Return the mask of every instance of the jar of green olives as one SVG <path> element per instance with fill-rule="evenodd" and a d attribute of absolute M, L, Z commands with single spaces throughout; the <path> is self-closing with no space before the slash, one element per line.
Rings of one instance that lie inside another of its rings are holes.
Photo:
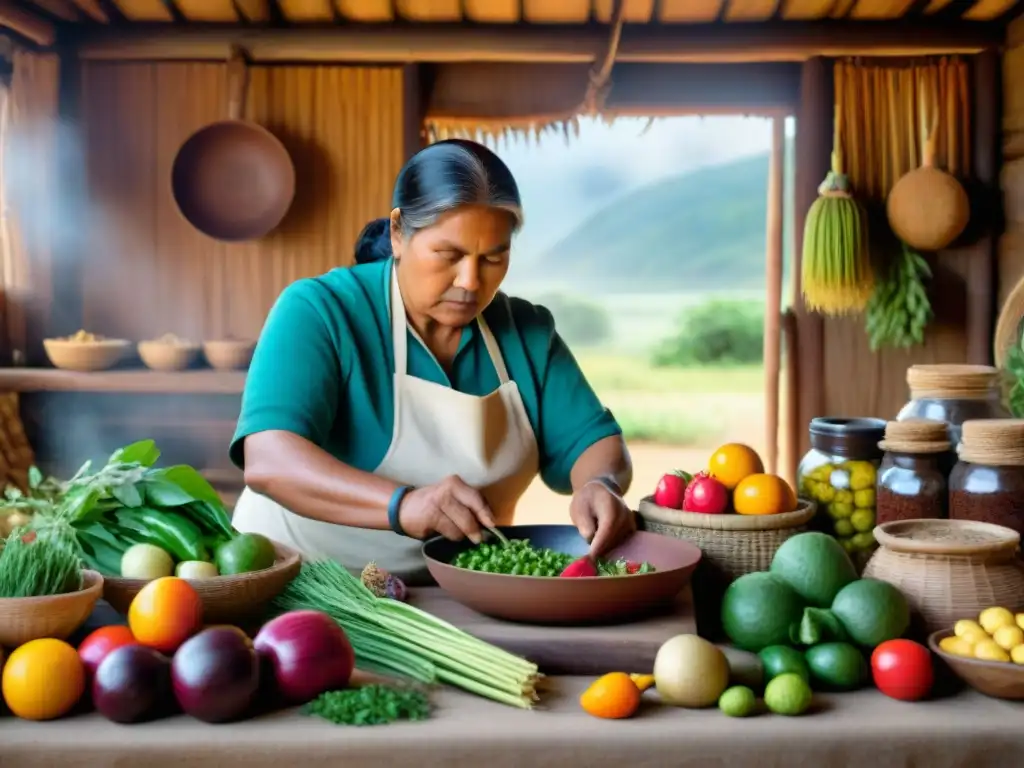
<path fill-rule="evenodd" d="M 813 526 L 836 537 L 858 565 L 863 566 L 876 546 L 872 532 L 876 523 L 876 485 L 878 469 L 883 453 L 878 444 L 884 437 L 886 422 L 880 419 L 868 418 L 821 418 L 812 419 L 809 430 L 811 449 L 800 462 L 797 475 L 800 496 L 815 501 L 819 507 Z"/>

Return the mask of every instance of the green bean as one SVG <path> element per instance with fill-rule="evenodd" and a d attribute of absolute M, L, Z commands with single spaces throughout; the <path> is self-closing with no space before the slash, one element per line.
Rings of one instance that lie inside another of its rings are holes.
<path fill-rule="evenodd" d="M 510 575 L 524 575 L 544 577 L 557 577 L 571 563 L 575 560 L 576 556 L 556 551 L 549 548 L 535 548 L 527 539 L 513 539 L 506 545 L 485 542 L 459 553 L 450 563 L 454 566 L 474 571 Z M 651 573 L 656 569 L 648 563 L 634 563 L 621 558 L 613 561 L 599 559 L 597 563 L 599 576 L 614 576 L 638 573 Z"/>

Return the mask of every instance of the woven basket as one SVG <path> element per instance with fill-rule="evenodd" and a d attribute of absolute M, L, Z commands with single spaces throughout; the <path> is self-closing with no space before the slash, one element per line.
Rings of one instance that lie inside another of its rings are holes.
<path fill-rule="evenodd" d="M 650 496 L 639 503 L 640 524 L 643 530 L 689 540 L 702 550 L 703 556 L 693 579 L 693 589 L 698 628 L 701 635 L 713 639 L 722 639 L 720 620 L 721 598 L 729 584 L 738 577 L 748 573 L 768 570 L 775 552 L 781 544 L 794 535 L 804 532 L 816 513 L 815 502 L 800 499 L 796 511 L 772 515 L 702 514 L 670 509 L 654 504 Z"/>
<path fill-rule="evenodd" d="M 205 624 L 234 623 L 259 618 L 273 599 L 279 595 L 300 570 L 301 560 L 299 553 L 275 542 L 277 561 L 270 568 L 249 573 L 189 581 L 199 594 L 203 604 L 203 619 Z M 147 580 L 108 577 L 104 583 L 103 598 L 119 613 L 126 614 L 132 601 L 138 592 L 147 584 Z"/>
<path fill-rule="evenodd" d="M 1021 323 L 1024 318 L 1024 277 L 1014 287 L 1003 304 L 998 317 L 994 339 L 994 357 L 995 365 L 1001 369 L 1004 365 L 1008 351 L 1019 342 L 1020 336 Z"/>
<path fill-rule="evenodd" d="M 5 598 L 0 600 L 0 646 L 13 648 L 32 640 L 43 638 L 67 639 L 87 620 L 104 589 L 104 578 L 95 571 L 83 570 L 83 588 L 77 592 L 43 597 Z"/>
<path fill-rule="evenodd" d="M 910 520 L 887 523 L 875 528 L 874 533 L 879 547 L 865 568 L 864 576 L 889 582 L 901 590 L 906 597 L 914 614 L 914 632 L 921 639 L 933 632 L 951 627 L 958 619 L 975 618 L 987 607 L 1000 606 L 1015 610 L 1024 606 L 1024 565 L 1016 558 L 1021 536 L 1011 529 L 992 524 L 962 520 Z"/>

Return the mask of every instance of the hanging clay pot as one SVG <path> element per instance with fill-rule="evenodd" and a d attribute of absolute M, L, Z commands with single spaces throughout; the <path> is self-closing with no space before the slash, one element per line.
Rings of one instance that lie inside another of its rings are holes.
<path fill-rule="evenodd" d="M 934 127 L 925 143 L 922 155 L 922 166 L 902 176 L 893 187 L 887 198 L 887 215 L 890 226 L 897 237 L 909 246 L 919 251 L 932 252 L 944 249 L 957 239 L 967 226 L 970 216 L 970 201 L 964 188 L 956 178 L 935 165 L 936 146 L 936 131 Z"/>

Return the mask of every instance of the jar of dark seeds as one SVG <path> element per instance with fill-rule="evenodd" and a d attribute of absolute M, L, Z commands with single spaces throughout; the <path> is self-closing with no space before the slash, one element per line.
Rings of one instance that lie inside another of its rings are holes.
<path fill-rule="evenodd" d="M 977 521 L 1001 525 L 1024 535 L 1024 419 L 990 419 L 964 422 L 961 442 L 957 451 L 959 459 L 949 478 L 950 502 L 950 519 Z"/>
<path fill-rule="evenodd" d="M 904 421 L 891 421 L 887 423 L 884 440 L 878 446 L 885 451 L 879 470 L 876 497 L 876 515 L 878 524 L 915 519 L 939 519 L 947 517 L 948 498 L 947 475 L 951 452 L 946 422 L 924 419 L 909 419 Z"/>

